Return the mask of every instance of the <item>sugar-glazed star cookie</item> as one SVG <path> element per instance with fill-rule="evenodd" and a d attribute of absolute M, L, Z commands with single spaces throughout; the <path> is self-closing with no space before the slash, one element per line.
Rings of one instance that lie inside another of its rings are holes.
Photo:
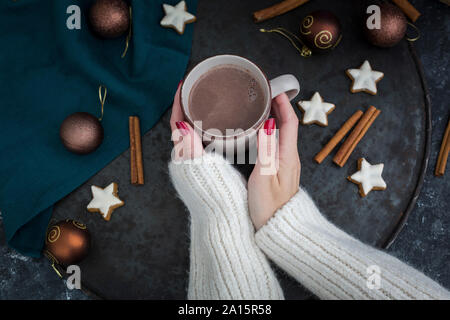
<path fill-rule="evenodd" d="M 359 185 L 359 192 L 362 197 L 364 197 L 372 190 L 385 190 L 387 186 L 385 182 L 382 177 L 382 173 L 384 165 L 383 163 L 372 165 L 366 160 L 362 158 L 358 160 L 358 171 L 352 175 L 347 179 L 354 183 Z"/>
<path fill-rule="evenodd" d="M 365 92 L 373 95 L 377 95 L 377 90 L 376 83 L 382 79 L 384 75 L 382 72 L 372 70 L 369 61 L 365 60 L 359 69 L 350 69 L 346 70 L 347 75 L 349 76 L 352 81 L 352 85 L 350 90 L 352 93 L 361 92 Z"/>
<path fill-rule="evenodd" d="M 94 185 L 91 188 L 93 198 L 87 206 L 87 210 L 90 212 L 97 212 L 101 214 L 105 220 L 109 221 L 112 213 L 115 209 L 124 205 L 123 201 L 119 199 L 117 192 L 118 192 L 118 187 L 117 183 L 113 182 L 103 189 Z"/>
<path fill-rule="evenodd" d="M 304 113 L 302 121 L 303 124 L 310 124 L 315 123 L 322 126 L 327 126 L 328 124 L 327 115 L 331 113 L 335 109 L 335 105 L 331 103 L 324 102 L 318 91 L 312 97 L 310 101 L 299 101 L 298 104 L 299 107 Z"/>
<path fill-rule="evenodd" d="M 185 1 L 180 1 L 177 5 L 173 6 L 167 4 L 163 4 L 163 7 L 165 14 L 164 18 L 160 21 L 161 26 L 175 29 L 179 34 L 183 34 L 186 24 L 194 22 L 197 18 L 195 16 L 187 12 L 187 9 Z"/>

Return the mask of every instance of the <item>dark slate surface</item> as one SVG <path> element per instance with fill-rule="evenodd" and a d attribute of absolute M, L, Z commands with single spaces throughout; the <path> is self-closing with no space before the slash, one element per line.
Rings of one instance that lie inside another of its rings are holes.
<path fill-rule="evenodd" d="M 437 1 L 412 1 L 423 14 L 417 24 L 424 36 L 416 44 L 417 50 L 424 66 L 426 77 L 431 94 L 433 106 L 433 132 L 430 164 L 422 192 L 406 226 L 389 250 L 396 256 L 421 270 L 447 287 L 450 287 L 450 271 L 448 267 L 450 260 L 450 253 L 449 208 L 448 197 L 450 184 L 447 178 L 443 179 L 436 178 L 432 175 L 439 146 L 449 114 L 449 109 L 445 98 L 449 87 L 448 82 L 448 75 L 444 72 L 448 65 L 448 51 L 449 47 L 448 34 L 450 27 L 449 18 L 449 8 Z M 46 259 L 32 259 L 23 257 L 6 247 L 3 233 L 0 233 L 0 298 L 25 298 L 72 299 L 86 298 L 82 293 L 67 290 L 49 267 Z M 94 181 L 100 184 L 108 182 L 110 177 L 103 177 L 100 173 Z M 179 291 L 183 285 L 171 283 L 166 284 Z M 116 170 L 128 170 L 128 166 L 117 165 Z M 61 215 L 64 215 L 64 206 L 59 206 Z M 186 270 L 174 270 L 170 272 L 186 272 Z M 156 154 L 148 154 L 149 157 L 159 156 Z M 303 91 L 306 99 L 309 92 Z M 115 241 L 120 241 L 121 236 L 117 236 Z M 218 39 L 210 39 L 210 41 L 221 41 Z M 134 197 L 140 197 L 137 193 Z M 180 224 L 186 223 L 180 220 Z"/>

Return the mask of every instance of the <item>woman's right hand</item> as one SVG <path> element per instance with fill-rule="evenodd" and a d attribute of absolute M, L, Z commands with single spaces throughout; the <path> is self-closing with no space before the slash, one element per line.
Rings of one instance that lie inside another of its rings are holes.
<path fill-rule="evenodd" d="M 248 182 L 248 204 L 251 218 L 256 229 L 260 229 L 273 215 L 273 214 L 294 196 L 297 192 L 299 188 L 301 166 L 297 147 L 298 127 L 299 121 L 286 94 L 281 94 L 274 99 L 272 103 L 272 113 L 275 117 L 267 120 L 264 125 L 264 128 L 259 130 L 258 137 L 258 159 Z M 276 131 L 279 126 L 279 140 L 277 144 Z"/>

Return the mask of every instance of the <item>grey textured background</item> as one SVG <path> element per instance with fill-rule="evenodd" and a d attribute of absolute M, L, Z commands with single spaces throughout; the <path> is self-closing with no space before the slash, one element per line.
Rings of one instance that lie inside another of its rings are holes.
<path fill-rule="evenodd" d="M 448 229 L 450 220 L 448 198 L 450 181 L 446 178 L 435 178 L 432 173 L 436 160 L 438 150 L 449 114 L 449 108 L 446 104 L 445 94 L 448 90 L 448 77 L 447 73 L 449 41 L 448 36 L 450 30 L 449 13 L 449 8 L 436 0 L 429 1 L 410 1 L 423 13 L 417 24 L 421 31 L 422 37 L 415 45 L 422 62 L 432 99 L 432 119 L 433 129 L 430 165 L 421 194 L 418 200 L 416 207 L 411 214 L 407 224 L 389 251 L 396 256 L 428 274 L 448 288 L 450 287 L 450 271 L 448 267 L 450 260 L 450 233 Z M 45 259 L 30 259 L 17 254 L 6 246 L 3 232 L 0 230 L 0 299 L 85 299 L 85 295 L 76 291 L 69 291 L 54 273 Z"/>

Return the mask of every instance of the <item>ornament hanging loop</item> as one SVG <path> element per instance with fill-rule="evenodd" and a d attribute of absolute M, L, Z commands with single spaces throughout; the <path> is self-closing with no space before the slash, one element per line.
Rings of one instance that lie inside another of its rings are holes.
<path fill-rule="evenodd" d="M 100 121 L 102 121 L 104 113 L 104 106 L 107 94 L 107 89 L 104 85 L 100 85 L 98 90 L 99 94 L 99 98 L 101 106 L 101 116 L 97 119 Z M 102 94 L 102 89 L 104 89 L 103 92 Z"/>
<path fill-rule="evenodd" d="M 131 41 L 132 31 L 132 8 L 130 5 L 129 9 L 130 21 L 128 33 L 126 38 L 126 42 L 124 51 L 121 56 L 122 59 L 125 58 L 126 55 L 128 50 L 130 39 Z"/>
<path fill-rule="evenodd" d="M 45 249 L 44 254 L 50 261 L 52 263 L 51 266 L 57 275 L 61 278 L 63 278 L 63 277 L 60 271 L 57 266 L 59 266 L 57 259 L 47 250 L 46 251 Z"/>
<path fill-rule="evenodd" d="M 56 274 L 61 278 L 63 278 L 62 274 L 61 273 L 56 266 L 54 260 L 52 264 L 53 265 L 51 265 Z"/>
<path fill-rule="evenodd" d="M 266 30 L 267 29 L 262 29 L 258 30 L 261 32 L 270 33 L 276 33 L 280 34 L 286 38 L 288 39 L 295 49 L 299 52 L 301 56 L 306 57 L 310 57 L 312 54 L 311 50 L 301 41 L 301 39 L 294 34 L 283 28 L 279 27 L 277 28 Z M 300 49 L 299 47 L 294 40 L 295 40 L 303 46 Z"/>
<path fill-rule="evenodd" d="M 417 34 L 417 36 L 413 38 L 406 37 L 406 40 L 410 42 L 414 42 L 417 41 L 420 37 L 420 30 L 413 24 L 409 22 L 406 23 L 413 28 Z"/>

